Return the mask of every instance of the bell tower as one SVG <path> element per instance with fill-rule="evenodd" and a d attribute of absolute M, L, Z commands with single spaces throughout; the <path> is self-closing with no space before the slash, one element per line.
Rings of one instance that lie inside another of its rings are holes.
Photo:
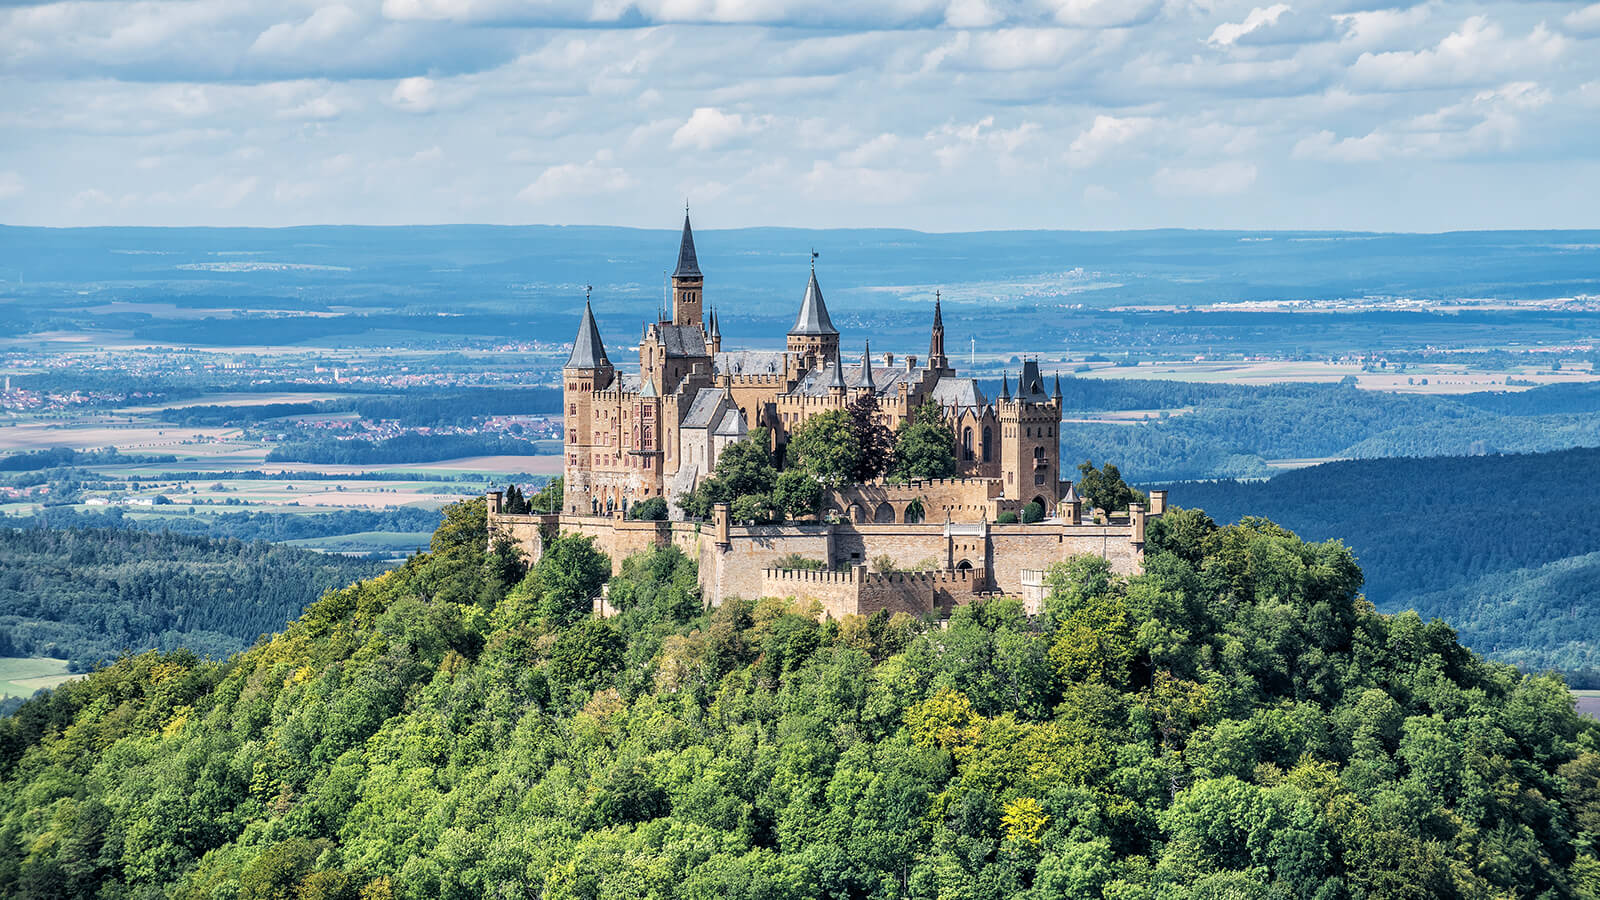
<path fill-rule="evenodd" d="M 945 329 L 942 321 L 941 298 L 941 293 L 936 290 L 936 298 L 927 365 L 930 370 L 941 371 L 949 368 L 948 358 L 945 353 Z"/>
<path fill-rule="evenodd" d="M 699 268 L 687 206 L 676 267 L 671 276 L 672 284 L 672 309 L 671 324 L 676 325 L 698 325 L 704 327 L 702 316 L 703 302 L 703 274 Z"/>

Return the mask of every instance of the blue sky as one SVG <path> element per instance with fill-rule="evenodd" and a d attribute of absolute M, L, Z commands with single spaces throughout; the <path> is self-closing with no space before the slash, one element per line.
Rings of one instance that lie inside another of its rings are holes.
<path fill-rule="evenodd" d="M 902 226 L 941 231 L 1016 228 L 1222 227 L 1405 230 L 1600 226 L 1600 3 L 1427 3 L 1392 7 L 1368 0 L 888 0 L 138 0 L 0 1 L 0 223 L 23 224 L 603 223 L 671 228 L 686 196 L 700 226 Z"/>

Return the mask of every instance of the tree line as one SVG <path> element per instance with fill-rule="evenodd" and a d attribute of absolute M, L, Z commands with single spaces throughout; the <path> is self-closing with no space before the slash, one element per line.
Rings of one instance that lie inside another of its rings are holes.
<path fill-rule="evenodd" d="M 383 577 L 328 593 L 284 632 L 223 663 L 180 652 L 131 657 L 31 701 L 0 724 L 0 892 L 15 897 L 479 898 L 484 896 L 718 898 L 1380 898 L 1600 896 L 1600 724 L 1579 717 L 1559 679 L 1527 676 L 1476 657 L 1441 623 L 1381 614 L 1358 598 L 1363 575 L 1340 543 L 1310 543 L 1260 518 L 1220 527 L 1202 513 L 1176 510 L 1152 525 L 1145 573 L 1123 578 L 1092 557 L 1055 566 L 1041 614 L 1003 597 L 961 606 L 945 625 L 885 614 L 820 622 L 813 607 L 777 598 L 737 599 L 706 609 L 691 560 L 673 548 L 626 559 L 619 575 L 586 538 L 564 536 L 530 569 L 504 544 L 490 548 L 481 499 L 451 508 L 427 552 Z M 587 615 L 605 584 L 616 618 Z"/>

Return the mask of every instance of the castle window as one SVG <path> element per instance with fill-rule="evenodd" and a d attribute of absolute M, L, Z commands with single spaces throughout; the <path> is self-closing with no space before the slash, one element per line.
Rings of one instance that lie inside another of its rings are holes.
<path fill-rule="evenodd" d="M 991 451 L 992 433 L 990 427 L 984 426 L 982 434 L 982 445 L 981 449 L 982 461 L 986 463 L 991 461 Z"/>
<path fill-rule="evenodd" d="M 973 459 L 973 433 L 971 427 L 966 427 L 963 432 L 962 442 L 963 458 L 969 461 Z"/>

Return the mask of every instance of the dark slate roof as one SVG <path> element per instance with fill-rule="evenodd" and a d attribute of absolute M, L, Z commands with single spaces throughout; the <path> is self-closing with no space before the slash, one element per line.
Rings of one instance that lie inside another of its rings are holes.
<path fill-rule="evenodd" d="M 697 278 L 703 277 L 698 265 L 695 247 L 689 217 L 686 212 L 681 238 L 677 264 L 672 276 L 676 278 L 682 277 Z"/>
<path fill-rule="evenodd" d="M 930 394 L 930 399 L 942 406 L 971 407 L 981 407 L 987 405 L 987 401 L 978 386 L 976 380 L 968 378 L 941 378 L 935 385 Z"/>
<path fill-rule="evenodd" d="M 682 423 L 682 428 L 711 428 L 713 416 L 720 407 L 725 394 L 724 390 L 719 388 L 703 388 L 697 392 Z"/>
<path fill-rule="evenodd" d="M 870 348 L 870 342 L 865 342 L 861 370 L 862 375 L 861 380 L 862 386 L 870 388 L 876 392 L 876 388 L 872 374 L 873 368 L 871 361 Z"/>
<path fill-rule="evenodd" d="M 611 364 L 606 354 L 590 305 L 586 302 L 584 313 L 566 368 L 593 369 L 609 367 Z"/>
<path fill-rule="evenodd" d="M 1050 400 L 1037 360 L 1028 360 L 1024 362 L 1022 372 L 1018 382 L 1017 399 L 1032 403 L 1046 403 Z"/>
<path fill-rule="evenodd" d="M 638 373 L 624 373 L 619 378 L 617 384 L 617 388 L 624 393 L 634 394 L 638 394 L 641 390 L 643 383 L 642 376 Z"/>
<path fill-rule="evenodd" d="M 908 372 L 902 367 L 873 366 L 869 377 L 862 366 L 842 366 L 836 362 L 825 367 L 810 371 L 796 385 L 790 395 L 827 397 L 831 388 L 840 383 L 848 390 L 870 385 L 877 396 L 887 396 L 897 392 L 900 384 L 921 376 L 921 372 Z"/>
<path fill-rule="evenodd" d="M 799 314 L 794 326 L 788 333 L 792 335 L 837 335 L 838 331 L 831 323 L 820 288 L 813 268 Z"/>
<path fill-rule="evenodd" d="M 704 339 L 704 335 L 697 325 L 675 325 L 664 323 L 659 323 L 653 326 L 668 358 L 699 357 L 707 357 L 707 350 Z"/>
<path fill-rule="evenodd" d="M 714 432 L 718 436 L 743 437 L 747 432 L 742 413 L 738 408 L 731 408 L 726 411 Z"/>
<path fill-rule="evenodd" d="M 781 374 L 785 372 L 786 351 L 739 350 L 718 352 L 715 356 L 714 366 L 716 374 L 745 375 L 762 375 Z"/>

